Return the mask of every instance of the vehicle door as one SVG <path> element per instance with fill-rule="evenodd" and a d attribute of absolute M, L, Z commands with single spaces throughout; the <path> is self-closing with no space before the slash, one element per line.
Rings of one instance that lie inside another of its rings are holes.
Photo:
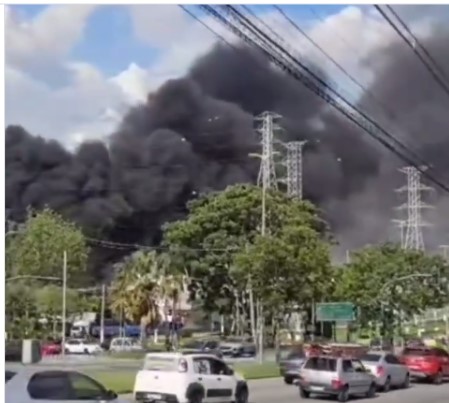
<path fill-rule="evenodd" d="M 403 365 L 395 355 L 391 354 L 386 354 L 385 361 L 388 367 L 388 373 L 391 378 L 391 385 L 398 386 L 403 384 L 407 375 L 408 370 L 406 366 Z"/>
<path fill-rule="evenodd" d="M 193 360 L 193 368 L 194 376 L 191 382 L 199 383 L 203 386 L 205 393 L 204 403 L 212 403 L 220 401 L 220 390 L 218 382 L 217 377 L 211 373 L 211 364 L 209 360 L 205 357 L 194 357 Z"/>
<path fill-rule="evenodd" d="M 367 392 L 370 386 L 373 381 L 372 373 L 364 367 L 361 361 L 356 359 L 352 359 L 351 363 L 354 370 L 357 385 L 359 393 L 363 393 Z"/>
<path fill-rule="evenodd" d="M 233 375 L 233 371 L 230 371 L 230 368 L 226 364 L 226 363 L 214 357 L 210 357 L 209 359 L 211 367 L 211 373 L 215 376 L 218 383 L 220 401 L 228 401 L 232 400 L 232 396 L 235 388 L 235 379 Z"/>
<path fill-rule="evenodd" d="M 70 385 L 70 400 L 78 401 L 82 401 L 88 403 L 114 401 L 116 397 L 103 386 L 99 383 L 90 377 L 80 373 L 73 371 L 67 373 L 69 379 Z"/>
<path fill-rule="evenodd" d="M 440 348 L 436 348 L 435 351 L 436 354 L 440 362 L 441 362 L 443 373 L 445 376 L 449 376 L 449 353 L 445 351 L 446 350 Z"/>
<path fill-rule="evenodd" d="M 343 359 L 342 362 L 342 380 L 348 385 L 349 389 L 349 393 L 360 393 L 360 379 L 358 378 L 352 365 L 352 361 L 349 359 Z"/>

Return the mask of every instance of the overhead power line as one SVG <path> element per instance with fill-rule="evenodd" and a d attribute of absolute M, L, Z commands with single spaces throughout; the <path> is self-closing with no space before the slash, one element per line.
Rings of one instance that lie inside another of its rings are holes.
<path fill-rule="evenodd" d="M 394 11 L 391 7 L 387 6 L 389 11 L 393 11 L 393 15 L 400 21 L 400 25 L 406 30 L 408 34 L 412 36 L 413 41 L 410 40 L 398 27 L 395 23 L 379 5 L 374 5 L 376 9 L 386 21 L 411 49 L 423 64 L 436 82 L 449 97 L 449 84 L 444 80 L 446 79 L 440 77 L 441 73 L 441 68 L 437 65 L 435 61 L 425 48 L 421 44 L 417 38 L 413 35 L 407 26 Z M 420 49 L 430 60 L 430 62 L 422 55 L 418 49 Z M 445 77 L 444 71 L 442 76 Z M 440 71 L 438 73 L 434 70 Z"/>
<path fill-rule="evenodd" d="M 401 159 L 411 165 L 416 166 L 419 171 L 419 166 L 426 162 L 415 154 L 413 159 L 409 154 L 414 154 L 411 150 L 356 107 L 325 82 L 300 61 L 296 59 L 281 45 L 268 36 L 232 6 L 219 6 L 227 11 L 236 22 L 232 22 L 215 8 L 208 5 L 200 5 L 199 7 L 220 22 L 250 45 L 257 48 L 270 60 L 286 72 L 298 80 L 307 88 L 319 96 L 345 116 Z M 449 193 L 449 187 L 444 183 L 433 177 L 429 171 L 423 171 L 424 175 L 439 187 Z M 242 26 L 246 33 L 238 25 Z M 418 163 L 414 158 L 419 159 Z M 403 150 L 398 150 L 397 146 Z"/>

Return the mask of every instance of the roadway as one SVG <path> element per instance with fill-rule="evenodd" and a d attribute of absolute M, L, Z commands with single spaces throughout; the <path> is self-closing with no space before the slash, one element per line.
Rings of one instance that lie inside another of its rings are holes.
<path fill-rule="evenodd" d="M 387 393 L 378 393 L 372 403 L 449 403 L 449 382 L 439 386 L 427 384 L 412 384 L 408 390 L 393 390 Z M 301 401 L 297 386 L 285 385 L 281 377 L 276 379 L 249 381 L 250 395 L 250 403 L 271 403 L 275 402 L 290 403 L 297 403 Z M 331 402 L 336 401 L 329 398 L 311 398 L 303 401 L 316 402 Z M 355 398 L 350 401 L 357 402 L 361 402 L 369 400 L 362 398 Z M 126 395 L 125 397 L 132 401 L 132 395 Z"/>

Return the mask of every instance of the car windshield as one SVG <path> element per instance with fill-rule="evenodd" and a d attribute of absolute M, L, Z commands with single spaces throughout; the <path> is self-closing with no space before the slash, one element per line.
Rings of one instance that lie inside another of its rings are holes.
<path fill-rule="evenodd" d="M 368 362 L 377 362 L 380 360 L 381 356 L 382 355 L 376 354 L 366 354 L 361 357 L 361 361 Z"/>
<path fill-rule="evenodd" d="M 177 361 L 175 357 L 165 356 L 147 356 L 144 363 L 144 370 L 155 371 L 167 371 L 172 372 L 177 371 L 178 367 L 177 366 Z"/>
<path fill-rule="evenodd" d="M 336 359 L 332 358 L 320 357 L 313 357 L 308 359 L 304 367 L 306 369 L 320 371 L 324 371 L 335 372 L 336 370 L 337 363 Z"/>
<path fill-rule="evenodd" d="M 409 356 L 428 356 L 432 355 L 430 350 L 426 349 L 420 349 L 406 348 L 403 353 L 404 355 Z"/>

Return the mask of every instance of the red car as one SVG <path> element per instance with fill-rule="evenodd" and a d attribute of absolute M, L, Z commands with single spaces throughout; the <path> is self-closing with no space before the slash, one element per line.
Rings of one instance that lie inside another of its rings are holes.
<path fill-rule="evenodd" d="M 410 372 L 410 376 L 415 379 L 429 380 L 436 384 L 441 384 L 445 378 L 449 380 L 449 353 L 444 350 L 445 349 L 434 347 L 409 347 L 404 349 L 400 360 L 407 366 Z"/>
<path fill-rule="evenodd" d="M 41 350 L 42 356 L 46 356 L 57 355 L 61 354 L 61 344 L 56 342 L 48 342 L 44 344 L 43 344 L 41 348 Z"/>

